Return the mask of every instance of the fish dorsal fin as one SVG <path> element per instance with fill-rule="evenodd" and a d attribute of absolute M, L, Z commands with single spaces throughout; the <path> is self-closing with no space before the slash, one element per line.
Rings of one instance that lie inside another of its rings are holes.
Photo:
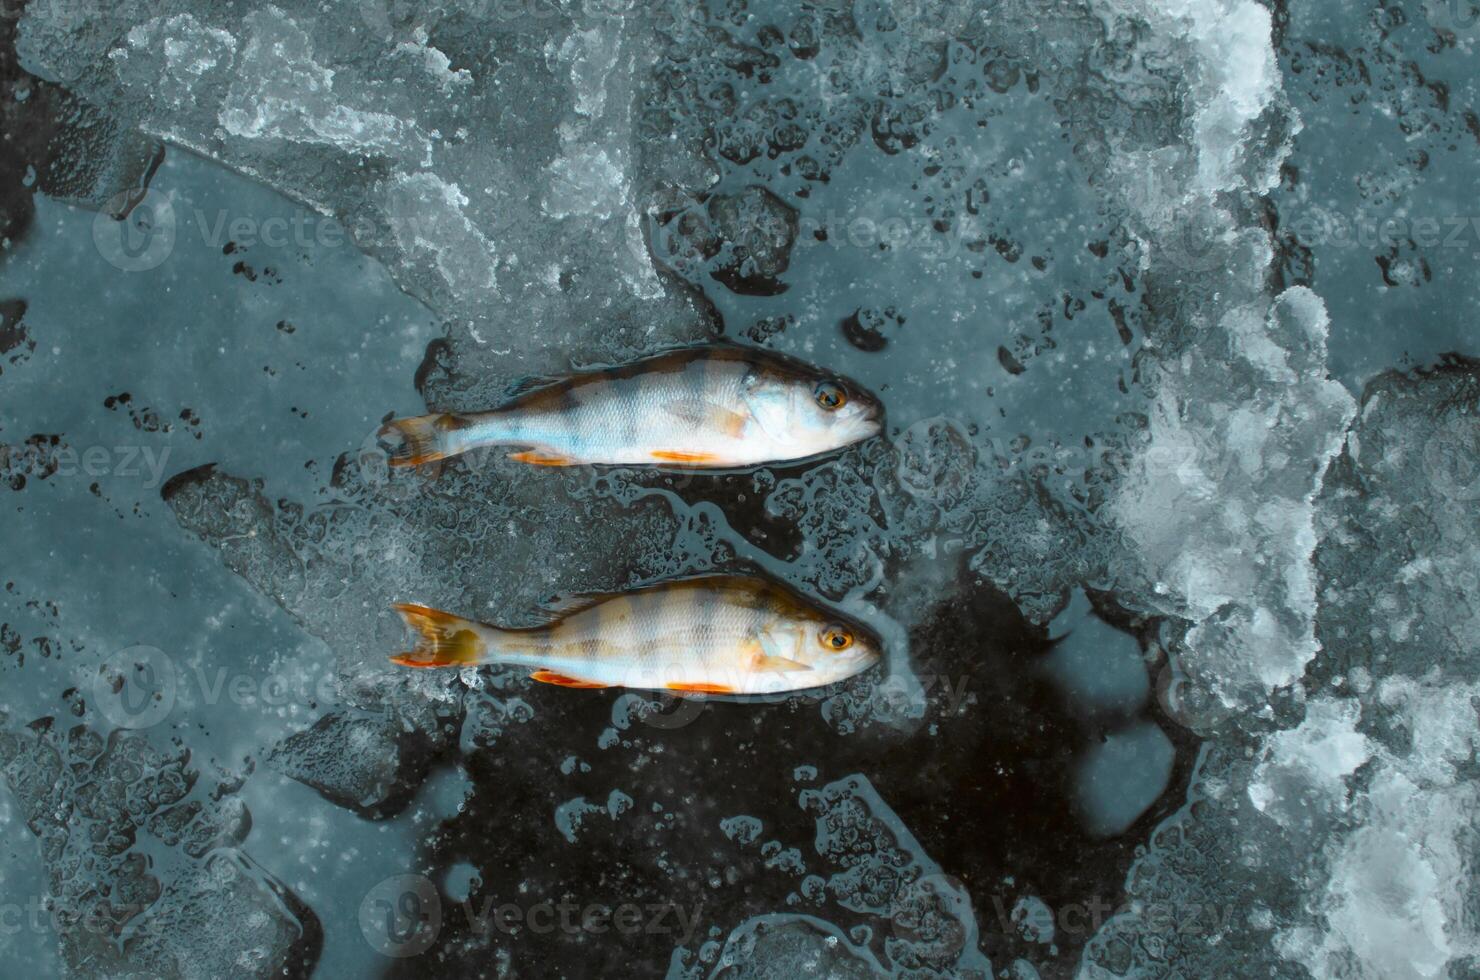
<path fill-rule="evenodd" d="M 701 588 L 708 584 L 716 588 L 760 588 L 768 584 L 752 575 L 705 570 L 666 577 L 615 590 L 557 593 L 539 601 L 529 612 L 531 616 L 546 625 L 583 611 L 608 600 L 620 597 L 629 597 L 659 589 L 685 586 Z"/>
<path fill-rule="evenodd" d="M 571 593 L 558 593 L 540 601 L 533 613 L 537 616 L 544 618 L 550 622 L 554 622 L 599 604 L 620 594 L 613 592 L 573 592 Z"/>
<path fill-rule="evenodd" d="M 680 575 L 675 575 L 612 590 L 577 591 L 557 593 L 539 601 L 537 611 L 561 618 L 568 616 L 610 599 L 622 596 L 629 596 L 648 591 L 682 584 L 697 585 L 711 581 L 717 586 L 748 581 L 746 576 L 706 570 Z"/>
<path fill-rule="evenodd" d="M 738 437 L 743 433 L 747 420 L 741 413 L 717 404 L 697 398 L 675 400 L 665 403 L 663 407 L 665 413 L 699 430 L 721 433 L 733 437 Z"/>
<path fill-rule="evenodd" d="M 514 380 L 506 390 L 505 394 L 506 398 L 511 399 L 527 394 L 531 392 L 557 383 L 559 379 L 537 375 L 527 375 Z"/>
<path fill-rule="evenodd" d="M 615 593 L 572 593 L 555 595 L 541 603 L 541 608 L 556 618 L 562 618 L 592 607 L 614 596 Z"/>

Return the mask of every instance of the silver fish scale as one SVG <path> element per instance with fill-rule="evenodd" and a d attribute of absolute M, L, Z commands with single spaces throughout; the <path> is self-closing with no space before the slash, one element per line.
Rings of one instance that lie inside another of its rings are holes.
<path fill-rule="evenodd" d="M 525 663 L 588 680 L 630 686 L 660 686 L 673 682 L 728 682 L 737 687 L 749 670 L 758 637 L 769 629 L 788 625 L 777 610 L 700 588 L 644 593 L 613 598 L 571 615 L 545 632 L 540 652 L 498 658 L 507 662 Z"/>
<path fill-rule="evenodd" d="M 632 463 L 651 462 L 653 450 L 702 451 L 730 438 L 723 433 L 712 431 L 683 409 L 706 404 L 744 415 L 743 381 L 747 368 L 742 362 L 717 359 L 698 359 L 682 364 L 678 370 L 637 374 L 630 377 L 598 377 L 575 384 L 550 406 L 539 409 L 513 407 L 509 411 L 491 414 L 467 435 L 476 441 L 491 437 L 512 442 L 524 442 L 576 460 L 595 459 Z"/>

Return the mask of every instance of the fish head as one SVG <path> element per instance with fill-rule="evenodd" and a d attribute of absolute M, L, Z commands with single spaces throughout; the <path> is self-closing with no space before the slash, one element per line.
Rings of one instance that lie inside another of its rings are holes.
<path fill-rule="evenodd" d="M 772 650 L 785 651 L 784 657 L 807 667 L 805 674 L 806 686 L 818 686 L 846 679 L 870 667 L 882 658 L 882 644 L 876 634 L 857 623 L 819 610 L 799 609 L 792 615 L 778 621 L 766 646 Z"/>
<path fill-rule="evenodd" d="M 828 452 L 872 437 L 882 431 L 884 408 L 874 395 L 850 380 L 818 373 L 763 370 L 752 375 L 745 398 L 752 418 L 763 434 L 778 445 L 787 447 L 796 458 Z"/>

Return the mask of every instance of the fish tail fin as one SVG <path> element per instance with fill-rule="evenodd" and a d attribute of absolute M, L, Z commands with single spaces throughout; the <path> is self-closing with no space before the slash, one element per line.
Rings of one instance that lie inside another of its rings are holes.
<path fill-rule="evenodd" d="M 479 624 L 433 608 L 414 604 L 395 604 L 395 608 L 410 629 L 417 633 L 417 644 L 413 651 L 391 657 L 392 662 L 409 667 L 456 667 L 471 666 L 487 662 L 491 658 Z"/>
<path fill-rule="evenodd" d="M 389 465 L 399 467 L 420 465 L 460 454 L 467 448 L 455 434 L 471 425 L 472 421 L 466 417 L 449 412 L 390 420 L 378 431 L 377 438 L 387 452 Z"/>

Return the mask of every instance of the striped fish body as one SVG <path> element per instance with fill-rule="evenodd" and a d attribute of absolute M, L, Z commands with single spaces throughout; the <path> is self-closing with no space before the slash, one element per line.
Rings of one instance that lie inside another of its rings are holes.
<path fill-rule="evenodd" d="M 754 423 L 743 399 L 754 368 L 738 358 L 705 357 L 682 360 L 668 359 L 640 373 L 584 375 L 535 392 L 501 410 L 482 416 L 462 435 L 471 445 L 507 444 L 528 445 L 539 455 L 580 463 L 643 465 L 665 462 L 722 462 L 726 465 L 743 465 L 771 459 L 778 447 Z"/>
<path fill-rule="evenodd" d="M 486 662 L 534 667 L 536 680 L 573 687 L 619 687 L 692 693 L 755 694 L 786 692 L 825 685 L 853 676 L 879 659 L 878 641 L 858 625 L 814 608 L 786 590 L 745 577 L 711 577 L 581 601 L 549 626 L 524 630 L 510 630 L 464 620 L 420 607 L 398 607 L 409 624 L 423 635 L 421 648 L 396 660 L 406 666 L 463 666 Z M 450 619 L 433 624 L 429 634 L 427 616 Z"/>
<path fill-rule="evenodd" d="M 545 465 L 605 464 L 671 467 L 739 467 L 811 457 L 858 441 L 879 432 L 882 413 L 874 399 L 856 385 L 826 375 L 790 359 L 760 351 L 726 346 L 676 351 L 616 369 L 578 375 L 531 390 L 491 412 L 426 416 L 392 422 L 381 432 L 392 444 L 391 463 L 408 466 L 496 446 L 518 461 Z"/>

